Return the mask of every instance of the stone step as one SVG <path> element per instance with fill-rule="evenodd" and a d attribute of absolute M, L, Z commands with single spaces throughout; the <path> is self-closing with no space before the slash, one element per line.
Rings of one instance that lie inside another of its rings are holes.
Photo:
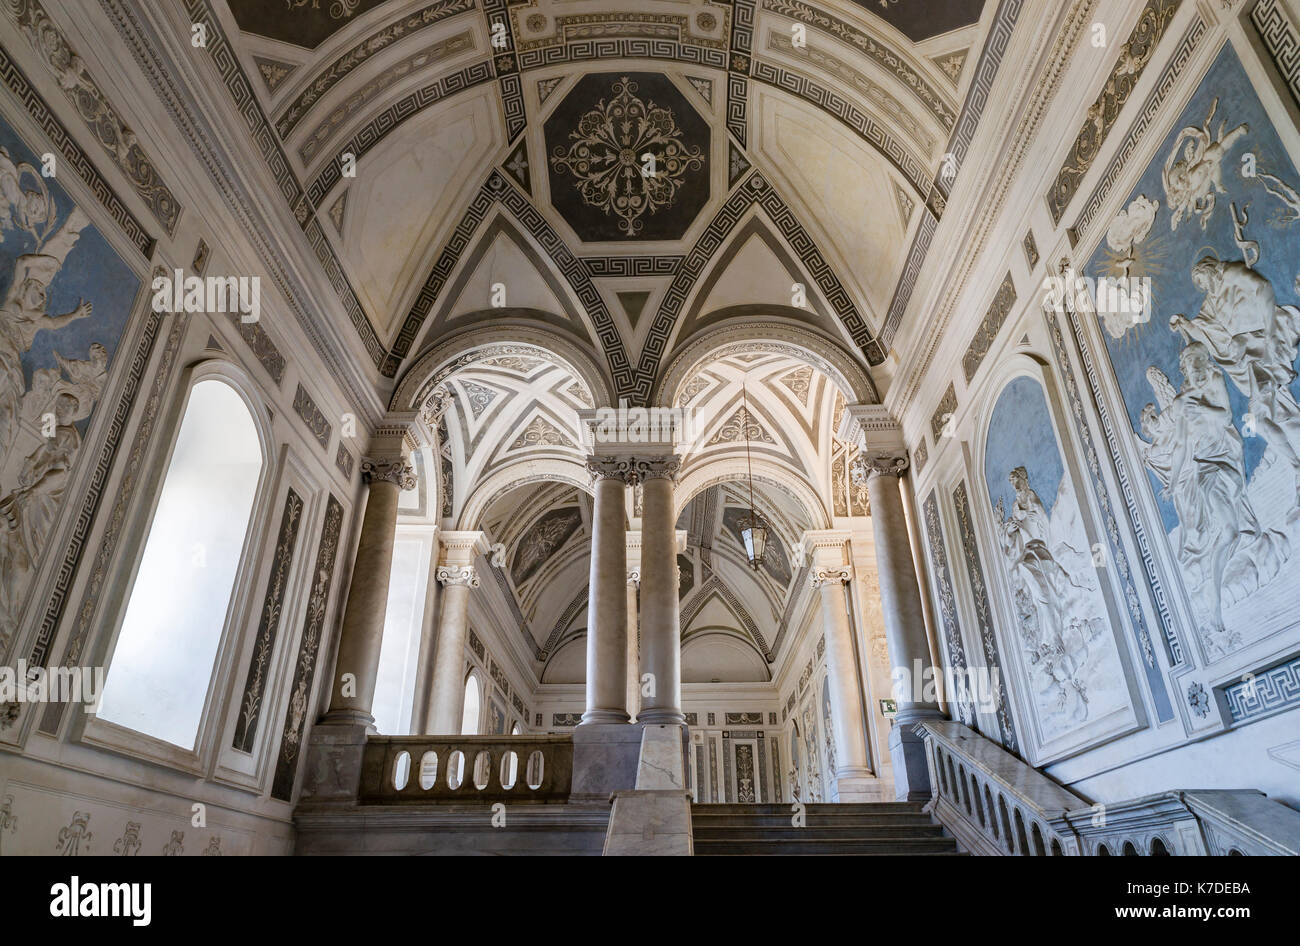
<path fill-rule="evenodd" d="M 902 813 L 906 812 L 921 813 L 925 802 L 875 802 L 870 803 L 835 804 L 831 803 L 810 803 L 803 806 L 805 813 L 829 814 L 854 813 L 865 814 L 895 812 Z M 692 813 L 785 814 L 792 814 L 792 803 L 692 803 Z"/>
<path fill-rule="evenodd" d="M 916 813 L 860 814 L 845 813 L 832 815 L 824 814 L 813 814 L 806 816 L 806 827 L 830 827 L 841 826 L 866 827 L 875 825 L 886 826 L 928 826 L 934 823 L 928 815 Z M 793 828 L 792 815 L 788 813 L 779 815 L 755 815 L 703 813 L 692 811 L 692 824 L 697 826 L 720 827 L 739 826 L 759 828 Z"/>
<path fill-rule="evenodd" d="M 722 855 L 741 856 L 772 855 L 828 855 L 833 856 L 947 854 L 958 854 L 955 839 L 945 837 L 866 840 L 847 838 L 829 838 L 813 840 L 771 840 L 759 837 L 722 840 L 694 839 L 694 854 L 698 856 Z"/>
<path fill-rule="evenodd" d="M 862 840 L 915 839 L 943 838 L 943 827 L 937 824 L 818 826 L 795 828 L 788 825 L 781 827 L 758 827 L 751 825 L 708 826 L 695 824 L 693 828 L 693 835 L 696 841 L 705 840 L 728 840 L 758 838 L 780 844 L 801 840 L 844 839 Z"/>

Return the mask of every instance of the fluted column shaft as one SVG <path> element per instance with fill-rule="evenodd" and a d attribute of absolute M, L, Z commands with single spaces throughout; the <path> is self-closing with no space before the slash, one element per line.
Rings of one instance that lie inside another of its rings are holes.
<path fill-rule="evenodd" d="M 652 695 L 643 695 L 637 721 L 654 724 L 682 724 L 686 721 L 681 708 L 681 651 L 674 506 L 674 477 L 681 461 L 675 454 L 638 460 L 637 472 L 642 484 L 641 641 L 643 671 L 651 675 Z"/>
<path fill-rule="evenodd" d="M 592 528 L 586 662 L 586 707 L 581 724 L 628 722 L 627 701 L 627 634 L 625 477 L 627 473 L 627 462 L 593 457 L 588 459 L 588 468 L 596 478 Z"/>
<path fill-rule="evenodd" d="M 870 775 L 864 731 L 864 723 L 856 671 L 856 663 L 851 630 L 848 620 L 845 583 L 850 580 L 850 569 L 846 566 L 837 568 L 817 568 L 810 573 L 813 586 L 819 588 L 821 599 L 834 740 L 836 751 L 836 778 L 849 778 Z"/>
<path fill-rule="evenodd" d="M 368 496 L 342 626 L 329 712 L 330 719 L 353 718 L 368 725 L 373 725 L 372 709 L 378 669 L 391 571 L 400 492 L 415 485 L 414 469 L 403 457 L 363 459 L 361 470 L 363 479 L 368 485 Z"/>

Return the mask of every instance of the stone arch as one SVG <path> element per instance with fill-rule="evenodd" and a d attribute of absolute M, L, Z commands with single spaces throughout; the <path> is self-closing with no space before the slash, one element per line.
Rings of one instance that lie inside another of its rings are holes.
<path fill-rule="evenodd" d="M 850 403 L 869 404 L 879 403 L 877 390 L 869 373 L 837 342 L 816 331 L 781 318 L 768 316 L 748 319 L 741 325 L 731 320 L 704 331 L 678 350 L 661 372 L 654 389 L 653 404 L 668 405 L 675 403 L 683 386 L 698 369 L 710 361 L 736 351 L 772 350 L 802 360 L 831 379 Z"/>
<path fill-rule="evenodd" d="M 815 487 L 790 469 L 765 457 L 752 459 L 753 480 L 785 490 L 808 515 L 810 529 L 831 529 L 832 521 L 829 512 Z M 731 481 L 746 481 L 751 473 L 744 453 L 734 457 L 716 458 L 688 471 L 678 482 L 674 500 L 675 506 L 674 515 L 679 517 L 691 499 L 709 487 Z"/>
<path fill-rule="evenodd" d="M 483 516 L 495 501 L 516 488 L 532 483 L 548 481 L 567 483 L 588 494 L 593 493 L 590 477 L 582 466 L 575 461 L 556 458 L 522 459 L 499 467 L 477 484 L 468 494 L 456 520 L 456 529 L 476 529 Z"/>
<path fill-rule="evenodd" d="M 453 335 L 426 350 L 404 374 L 390 400 L 389 409 L 395 412 L 419 411 L 435 386 L 458 368 L 498 353 L 532 356 L 561 365 L 586 385 L 596 407 L 613 405 L 611 386 L 605 373 L 587 351 L 557 332 L 542 326 L 511 326 L 513 340 L 507 344 L 499 341 L 500 325 L 477 326 Z"/>

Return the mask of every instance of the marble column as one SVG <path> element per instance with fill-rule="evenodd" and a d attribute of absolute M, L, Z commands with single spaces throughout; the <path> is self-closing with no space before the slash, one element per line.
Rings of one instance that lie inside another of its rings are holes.
<path fill-rule="evenodd" d="M 866 478 L 877 557 L 879 586 L 889 652 L 895 676 L 908 681 L 927 680 L 926 671 L 933 672 L 919 585 L 898 480 L 909 464 L 905 451 L 871 453 L 860 459 L 854 476 Z M 915 731 L 915 724 L 926 719 L 943 718 L 938 704 L 924 699 L 924 691 L 912 692 L 916 687 L 908 686 L 898 693 L 897 712 L 890 738 L 897 798 L 915 800 L 929 797 L 931 792 L 922 738 Z"/>
<path fill-rule="evenodd" d="M 486 549 L 483 533 L 475 531 L 443 532 L 439 537 L 441 548 L 440 561 L 435 571 L 435 577 L 442 586 L 440 619 L 432 679 L 432 692 L 427 730 L 430 734 L 453 735 L 460 733 L 463 712 L 465 651 L 468 634 L 468 612 L 470 591 L 481 584 L 474 563 L 475 554 Z"/>
<path fill-rule="evenodd" d="M 639 567 L 628 569 L 626 583 L 627 613 L 627 707 L 630 718 L 636 719 L 640 708 L 640 655 L 638 605 L 638 594 L 640 579 Z"/>
<path fill-rule="evenodd" d="M 368 489 L 367 501 L 342 624 L 330 705 L 326 720 L 338 722 L 351 721 L 373 727 L 372 706 L 376 683 L 391 571 L 400 492 L 416 485 L 413 469 L 404 455 L 400 455 L 362 459 L 361 472 Z"/>
<path fill-rule="evenodd" d="M 581 725 L 628 722 L 627 701 L 627 637 L 626 550 L 626 482 L 631 476 L 629 459 L 622 457 L 593 457 L 588 458 L 587 467 L 595 479 L 592 521 L 586 663 L 586 707 Z"/>
<path fill-rule="evenodd" d="M 674 499 L 674 479 L 680 464 L 680 456 L 669 454 L 638 458 L 634 464 L 642 489 L 641 636 L 642 666 L 651 677 L 653 695 L 643 695 L 638 719 L 640 723 L 685 725 L 685 718 L 681 708 L 681 651 Z"/>
<path fill-rule="evenodd" d="M 871 767 L 866 738 L 866 725 L 859 678 L 859 661 L 848 611 L 847 585 L 854 577 L 848 558 L 848 532 L 834 530 L 815 530 L 804 533 L 801 544 L 805 552 L 810 554 L 809 581 L 820 596 L 835 755 L 834 783 L 827 788 L 830 800 L 841 802 L 882 801 L 884 792 Z"/>

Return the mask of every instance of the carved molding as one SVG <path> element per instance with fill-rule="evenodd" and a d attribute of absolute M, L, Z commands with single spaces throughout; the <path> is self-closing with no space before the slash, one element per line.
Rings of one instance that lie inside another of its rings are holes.
<path fill-rule="evenodd" d="M 437 581 L 446 586 L 460 585 L 475 588 L 480 587 L 480 580 L 474 565 L 439 565 L 436 570 L 435 576 Z"/>
<path fill-rule="evenodd" d="M 851 466 L 851 478 L 856 483 L 868 482 L 872 475 L 900 476 L 908 469 L 910 462 L 905 451 L 894 454 L 889 453 L 861 455 L 854 460 Z"/>
<path fill-rule="evenodd" d="M 812 588 L 818 589 L 827 584 L 836 583 L 848 583 L 852 577 L 851 569 L 847 566 L 832 566 L 830 567 L 814 567 L 809 570 L 809 583 Z"/>
<path fill-rule="evenodd" d="M 362 478 L 365 483 L 384 482 L 392 483 L 404 490 L 414 489 L 418 483 L 411 463 L 404 458 L 363 458 L 361 465 Z"/>

